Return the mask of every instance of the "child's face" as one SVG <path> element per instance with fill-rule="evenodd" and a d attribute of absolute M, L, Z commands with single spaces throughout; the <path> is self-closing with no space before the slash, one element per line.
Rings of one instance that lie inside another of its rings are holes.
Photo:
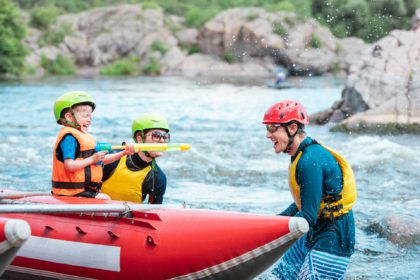
<path fill-rule="evenodd" d="M 73 111 L 77 122 L 80 126 L 80 130 L 85 133 L 87 132 L 89 127 L 90 127 L 91 122 L 91 118 L 92 108 L 90 105 L 78 105 L 73 108 Z"/>

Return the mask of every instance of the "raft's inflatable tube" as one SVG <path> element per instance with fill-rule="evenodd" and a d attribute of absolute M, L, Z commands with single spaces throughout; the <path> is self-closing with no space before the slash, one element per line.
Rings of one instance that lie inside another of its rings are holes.
<path fill-rule="evenodd" d="M 155 207 L 143 210 L 133 210 L 127 215 L 114 215 L 103 213 L 44 214 L 34 213 L 2 213 L 0 217 L 25 220 L 31 227 L 32 235 L 17 253 L 16 257 L 5 273 L 6 276 L 30 279 L 35 276 L 58 279 L 230 279 L 251 279 L 264 271 L 282 256 L 285 251 L 301 236 L 309 229 L 305 219 L 276 216 L 194 209 Z M 36 203 L 60 205 L 124 204 L 119 201 L 67 197 L 35 196 L 12 200 L 21 203 Z"/>
<path fill-rule="evenodd" d="M 28 223 L 22 220 L 12 219 L 0 218 L 0 276 L 4 272 L 7 267 L 15 257 L 16 254 L 23 243 L 30 237 L 31 233 Z"/>

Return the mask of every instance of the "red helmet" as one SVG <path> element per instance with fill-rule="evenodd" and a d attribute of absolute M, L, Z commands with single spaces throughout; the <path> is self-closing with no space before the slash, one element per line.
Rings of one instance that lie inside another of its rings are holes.
<path fill-rule="evenodd" d="M 288 123 L 292 121 L 296 121 L 300 123 L 305 125 L 309 123 L 309 118 L 304 107 L 300 103 L 296 101 L 290 100 L 284 100 L 286 101 L 281 101 L 275 104 L 268 109 L 264 115 L 262 123 L 264 124 L 283 123 Z"/>

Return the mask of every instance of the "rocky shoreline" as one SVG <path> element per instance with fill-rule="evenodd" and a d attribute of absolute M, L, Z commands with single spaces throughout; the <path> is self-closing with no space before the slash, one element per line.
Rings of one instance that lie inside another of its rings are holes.
<path fill-rule="evenodd" d="M 420 10 L 419 8 L 413 18 L 411 31 L 395 30 L 385 37 L 363 50 L 359 58 L 350 65 L 346 86 L 342 92 L 342 99 L 326 111 L 315 114 L 312 118 L 318 123 L 334 122 L 339 124 L 333 129 L 337 131 L 385 133 L 420 133 Z"/>
<path fill-rule="evenodd" d="M 300 17 L 294 13 L 280 12 L 273 13 L 260 8 L 235 8 L 223 11 L 198 29 L 184 27 L 182 17 L 164 15 L 161 9 L 143 9 L 141 5 L 122 5 L 95 9 L 81 13 L 60 16 L 52 29 L 68 28 L 70 32 L 59 45 L 39 45 L 45 32 L 31 28 L 24 42 L 31 49 L 25 64 L 34 70 L 33 77 L 42 77 L 45 73 L 40 63 L 52 63 L 59 58 L 65 58 L 75 62 L 77 75 L 99 75 L 101 70 L 108 65 L 126 59 L 132 59 L 135 68 L 146 73 L 173 76 L 198 77 L 270 77 L 272 69 L 279 65 L 285 66 L 291 75 L 323 75 L 331 73 L 347 77 L 347 82 L 342 94 L 342 98 L 329 109 L 311 116 L 315 123 L 321 124 L 329 122 L 337 123 L 334 129 L 339 131 L 370 132 L 420 133 L 420 8 L 413 18 L 413 28 L 409 31 L 396 30 L 374 44 L 367 44 L 356 38 L 336 39 L 330 31 L 315 20 Z M 153 71 L 145 72 L 150 67 Z"/>
<path fill-rule="evenodd" d="M 78 74 L 86 72 L 90 68 L 89 72 L 99 74 L 100 67 L 129 56 L 139 57 L 139 69 L 153 59 L 159 61 L 161 75 L 203 76 L 219 75 L 238 76 L 270 76 L 269 70 L 279 64 L 286 66 L 291 74 L 303 75 L 308 74 L 320 75 L 329 72 L 338 72 L 347 70 L 355 53 L 366 46 L 362 40 L 354 39 L 358 44 L 348 44 L 348 39 L 341 40 L 334 37 L 329 30 L 313 19 L 304 19 L 293 13 L 281 12 L 272 13 L 260 8 L 235 8 L 224 11 L 209 21 L 201 29 L 183 28 L 183 19 L 175 16 L 167 16 L 159 9 L 144 9 L 139 5 L 122 5 L 91 10 L 78 14 L 62 15 L 52 29 L 68 28 L 72 31 L 65 37 L 63 42 L 55 46 L 40 46 L 38 42 L 45 33 L 32 27 L 25 41 L 31 52 L 26 61 L 27 65 L 37 69 L 37 75 L 44 75 L 43 70 L 38 68 L 42 55 L 53 61 L 59 55 L 69 58 L 76 62 Z M 194 46 L 199 53 L 190 53 Z M 158 42 L 163 49 L 155 48 Z"/>

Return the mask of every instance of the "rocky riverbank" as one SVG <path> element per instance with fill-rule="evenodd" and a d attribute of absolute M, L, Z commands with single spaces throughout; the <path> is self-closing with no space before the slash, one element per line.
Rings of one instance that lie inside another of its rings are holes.
<path fill-rule="evenodd" d="M 235 8 L 223 11 L 198 29 L 186 28 L 182 17 L 165 15 L 161 9 L 145 9 L 140 5 L 121 5 L 95 9 L 77 14 L 62 15 L 50 30 L 58 32 L 66 28 L 67 33 L 62 42 L 55 45 L 45 44 L 46 31 L 31 28 L 25 42 L 31 51 L 25 63 L 32 70 L 35 77 L 43 76 L 50 65 L 59 65 L 66 60 L 74 62 L 76 75 L 89 75 L 110 74 L 108 66 L 129 64 L 128 74 L 164 75 L 195 77 L 268 77 L 273 75 L 271 71 L 278 65 L 284 65 L 292 75 L 320 75 L 331 73 L 347 76 L 347 82 L 341 97 L 329 110 L 312 115 L 313 122 L 321 124 L 328 122 L 338 123 L 334 129 L 340 131 L 387 133 L 420 132 L 420 9 L 413 17 L 412 31 L 395 30 L 377 42 L 369 45 L 356 38 L 336 39 L 327 28 L 312 19 L 304 18 L 293 13 L 283 12 L 269 12 L 261 8 Z"/>
<path fill-rule="evenodd" d="M 376 133 L 420 133 L 420 8 L 413 17 L 412 30 L 408 31 L 395 30 L 387 36 L 363 50 L 358 58 L 350 64 L 346 86 L 342 92 L 342 99 L 334 104 L 331 109 L 314 115 L 312 119 L 319 123 L 333 122 L 338 124 L 334 129 L 340 131 L 364 132 L 369 131 Z"/>
<path fill-rule="evenodd" d="M 165 15 L 160 9 L 143 9 L 141 5 L 121 5 L 90 10 L 79 14 L 62 15 L 51 29 L 58 30 L 66 28 L 70 31 L 63 41 L 55 46 L 40 44 L 46 32 L 31 28 L 25 42 L 31 52 L 26 62 L 29 67 L 36 69 L 35 76 L 41 76 L 46 71 L 40 65 L 43 59 L 53 63 L 58 57 L 67 58 L 75 62 L 77 74 L 99 74 L 101 69 L 107 65 L 128 57 L 137 57 L 136 66 L 140 71 L 152 63 L 160 70 L 153 74 L 192 76 L 268 76 L 275 65 L 280 64 L 286 66 L 291 74 L 301 75 L 345 72 L 358 52 L 366 46 L 362 40 L 353 39 L 354 44 L 349 44 L 349 39 L 340 40 L 334 37 L 328 29 L 313 19 L 305 19 L 293 13 L 281 12 L 272 13 L 260 8 L 235 8 L 224 11 L 209 21 L 201 29 L 184 28 L 183 18 Z"/>

